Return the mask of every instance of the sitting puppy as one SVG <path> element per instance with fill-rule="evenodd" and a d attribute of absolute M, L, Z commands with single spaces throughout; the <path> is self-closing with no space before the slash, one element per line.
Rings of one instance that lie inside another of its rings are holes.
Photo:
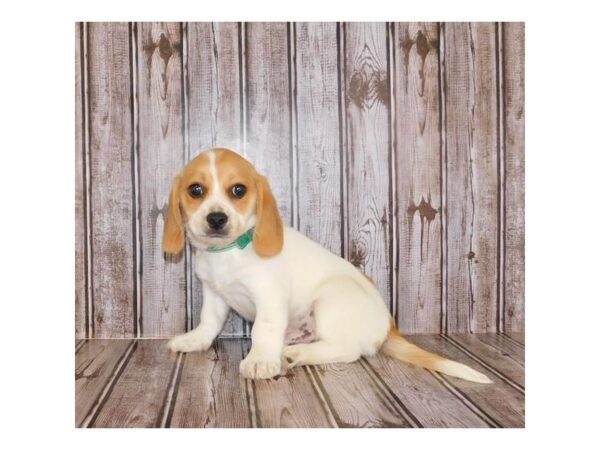
<path fill-rule="evenodd" d="M 189 332 L 175 337 L 167 344 L 171 350 L 185 352 L 206 350 L 221 330 L 231 307 L 252 324 L 252 348 L 240 365 L 240 373 L 247 378 L 270 378 L 280 374 L 281 370 L 300 365 L 355 361 L 363 355 L 373 355 L 381 349 L 387 355 L 419 366 L 480 383 L 491 382 L 486 376 L 464 365 L 425 351 L 410 343 L 400 336 L 379 293 L 371 281 L 349 262 L 337 256 L 290 227 L 284 227 L 268 182 L 248 161 L 230 150 L 217 148 L 202 153 L 189 162 L 175 179 L 171 190 L 162 246 L 166 253 L 177 254 L 183 250 L 186 235 L 194 249 L 195 270 L 203 285 L 203 300 L 200 326 Z"/>

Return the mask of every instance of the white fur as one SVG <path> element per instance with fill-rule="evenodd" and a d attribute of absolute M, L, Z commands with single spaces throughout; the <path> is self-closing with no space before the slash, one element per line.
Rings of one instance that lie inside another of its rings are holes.
<path fill-rule="evenodd" d="M 243 376 L 251 378 L 270 378 L 280 373 L 282 367 L 333 362 L 351 362 L 363 355 L 375 354 L 386 338 L 390 327 L 390 315 L 377 289 L 349 262 L 335 255 L 290 227 L 284 228 L 284 244 L 281 253 L 271 258 L 258 257 L 251 245 L 242 250 L 234 249 L 218 253 L 206 252 L 207 246 L 218 244 L 206 236 L 206 215 L 215 210 L 224 211 L 229 217 L 228 226 L 237 231 L 221 241 L 220 246 L 231 242 L 256 223 L 254 210 L 245 218 L 237 212 L 219 186 L 214 153 L 209 155 L 214 186 L 200 208 L 193 213 L 186 227 L 188 237 L 194 246 L 196 273 L 203 283 L 203 303 L 200 325 L 192 331 L 174 338 L 168 344 L 173 351 L 199 351 L 207 349 L 220 331 L 231 307 L 247 320 L 253 321 L 251 350 L 239 367 Z M 284 336 L 289 323 L 300 321 L 313 310 L 317 342 L 284 346 Z"/>
<path fill-rule="evenodd" d="M 386 338 L 390 325 L 390 315 L 375 287 L 352 265 L 291 228 L 285 227 L 282 253 L 272 258 L 260 258 L 250 245 L 245 250 L 235 249 L 219 253 L 211 253 L 196 248 L 196 273 L 204 285 L 204 299 L 200 325 L 192 331 L 171 340 L 168 346 L 175 351 L 205 350 L 217 335 L 225 322 L 229 308 L 236 310 L 242 317 L 253 322 L 251 350 L 240 366 L 241 374 L 251 378 L 269 378 L 280 373 L 282 359 L 285 366 L 334 362 L 351 362 L 363 355 L 374 354 Z M 317 342 L 284 347 L 284 334 L 288 323 L 306 316 L 313 309 L 315 314 Z"/>

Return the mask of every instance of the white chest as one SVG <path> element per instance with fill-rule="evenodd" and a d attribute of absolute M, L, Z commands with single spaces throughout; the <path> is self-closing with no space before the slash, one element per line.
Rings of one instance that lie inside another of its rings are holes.
<path fill-rule="evenodd" d="M 207 257 L 197 256 L 195 260 L 196 274 L 204 284 L 205 284 L 226 303 L 246 320 L 253 321 L 256 313 L 255 303 L 252 294 L 244 282 L 244 277 L 239 275 L 244 272 L 239 268 L 243 266 L 240 255 L 236 255 L 214 254 Z"/>

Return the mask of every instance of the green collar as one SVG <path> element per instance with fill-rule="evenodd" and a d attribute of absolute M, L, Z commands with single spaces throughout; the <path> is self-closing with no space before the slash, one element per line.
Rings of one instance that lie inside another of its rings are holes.
<path fill-rule="evenodd" d="M 223 252 L 235 248 L 244 249 L 252 242 L 254 229 L 253 227 L 246 232 L 238 237 L 235 241 L 223 247 L 209 247 L 205 250 L 208 252 L 214 253 Z"/>

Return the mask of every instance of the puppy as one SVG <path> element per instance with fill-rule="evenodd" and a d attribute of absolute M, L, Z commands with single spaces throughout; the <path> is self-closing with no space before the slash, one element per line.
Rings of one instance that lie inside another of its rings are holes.
<path fill-rule="evenodd" d="M 396 359 L 461 378 L 482 383 L 491 382 L 486 376 L 464 365 L 425 351 L 410 343 L 400 336 L 379 293 L 371 281 L 349 262 L 335 255 L 292 228 L 283 225 L 267 179 L 256 171 L 252 164 L 234 152 L 223 148 L 216 148 L 202 153 L 189 162 L 175 178 L 170 195 L 162 247 L 167 254 L 177 254 L 183 250 L 186 235 L 194 250 L 195 270 L 203 285 L 203 299 L 200 324 L 193 331 L 172 338 L 168 344 L 170 350 L 186 352 L 207 350 L 221 330 L 231 308 L 253 324 L 251 350 L 239 365 L 243 377 L 263 379 L 274 377 L 284 369 L 296 366 L 355 361 L 362 356 L 373 355 L 380 350 Z"/>

